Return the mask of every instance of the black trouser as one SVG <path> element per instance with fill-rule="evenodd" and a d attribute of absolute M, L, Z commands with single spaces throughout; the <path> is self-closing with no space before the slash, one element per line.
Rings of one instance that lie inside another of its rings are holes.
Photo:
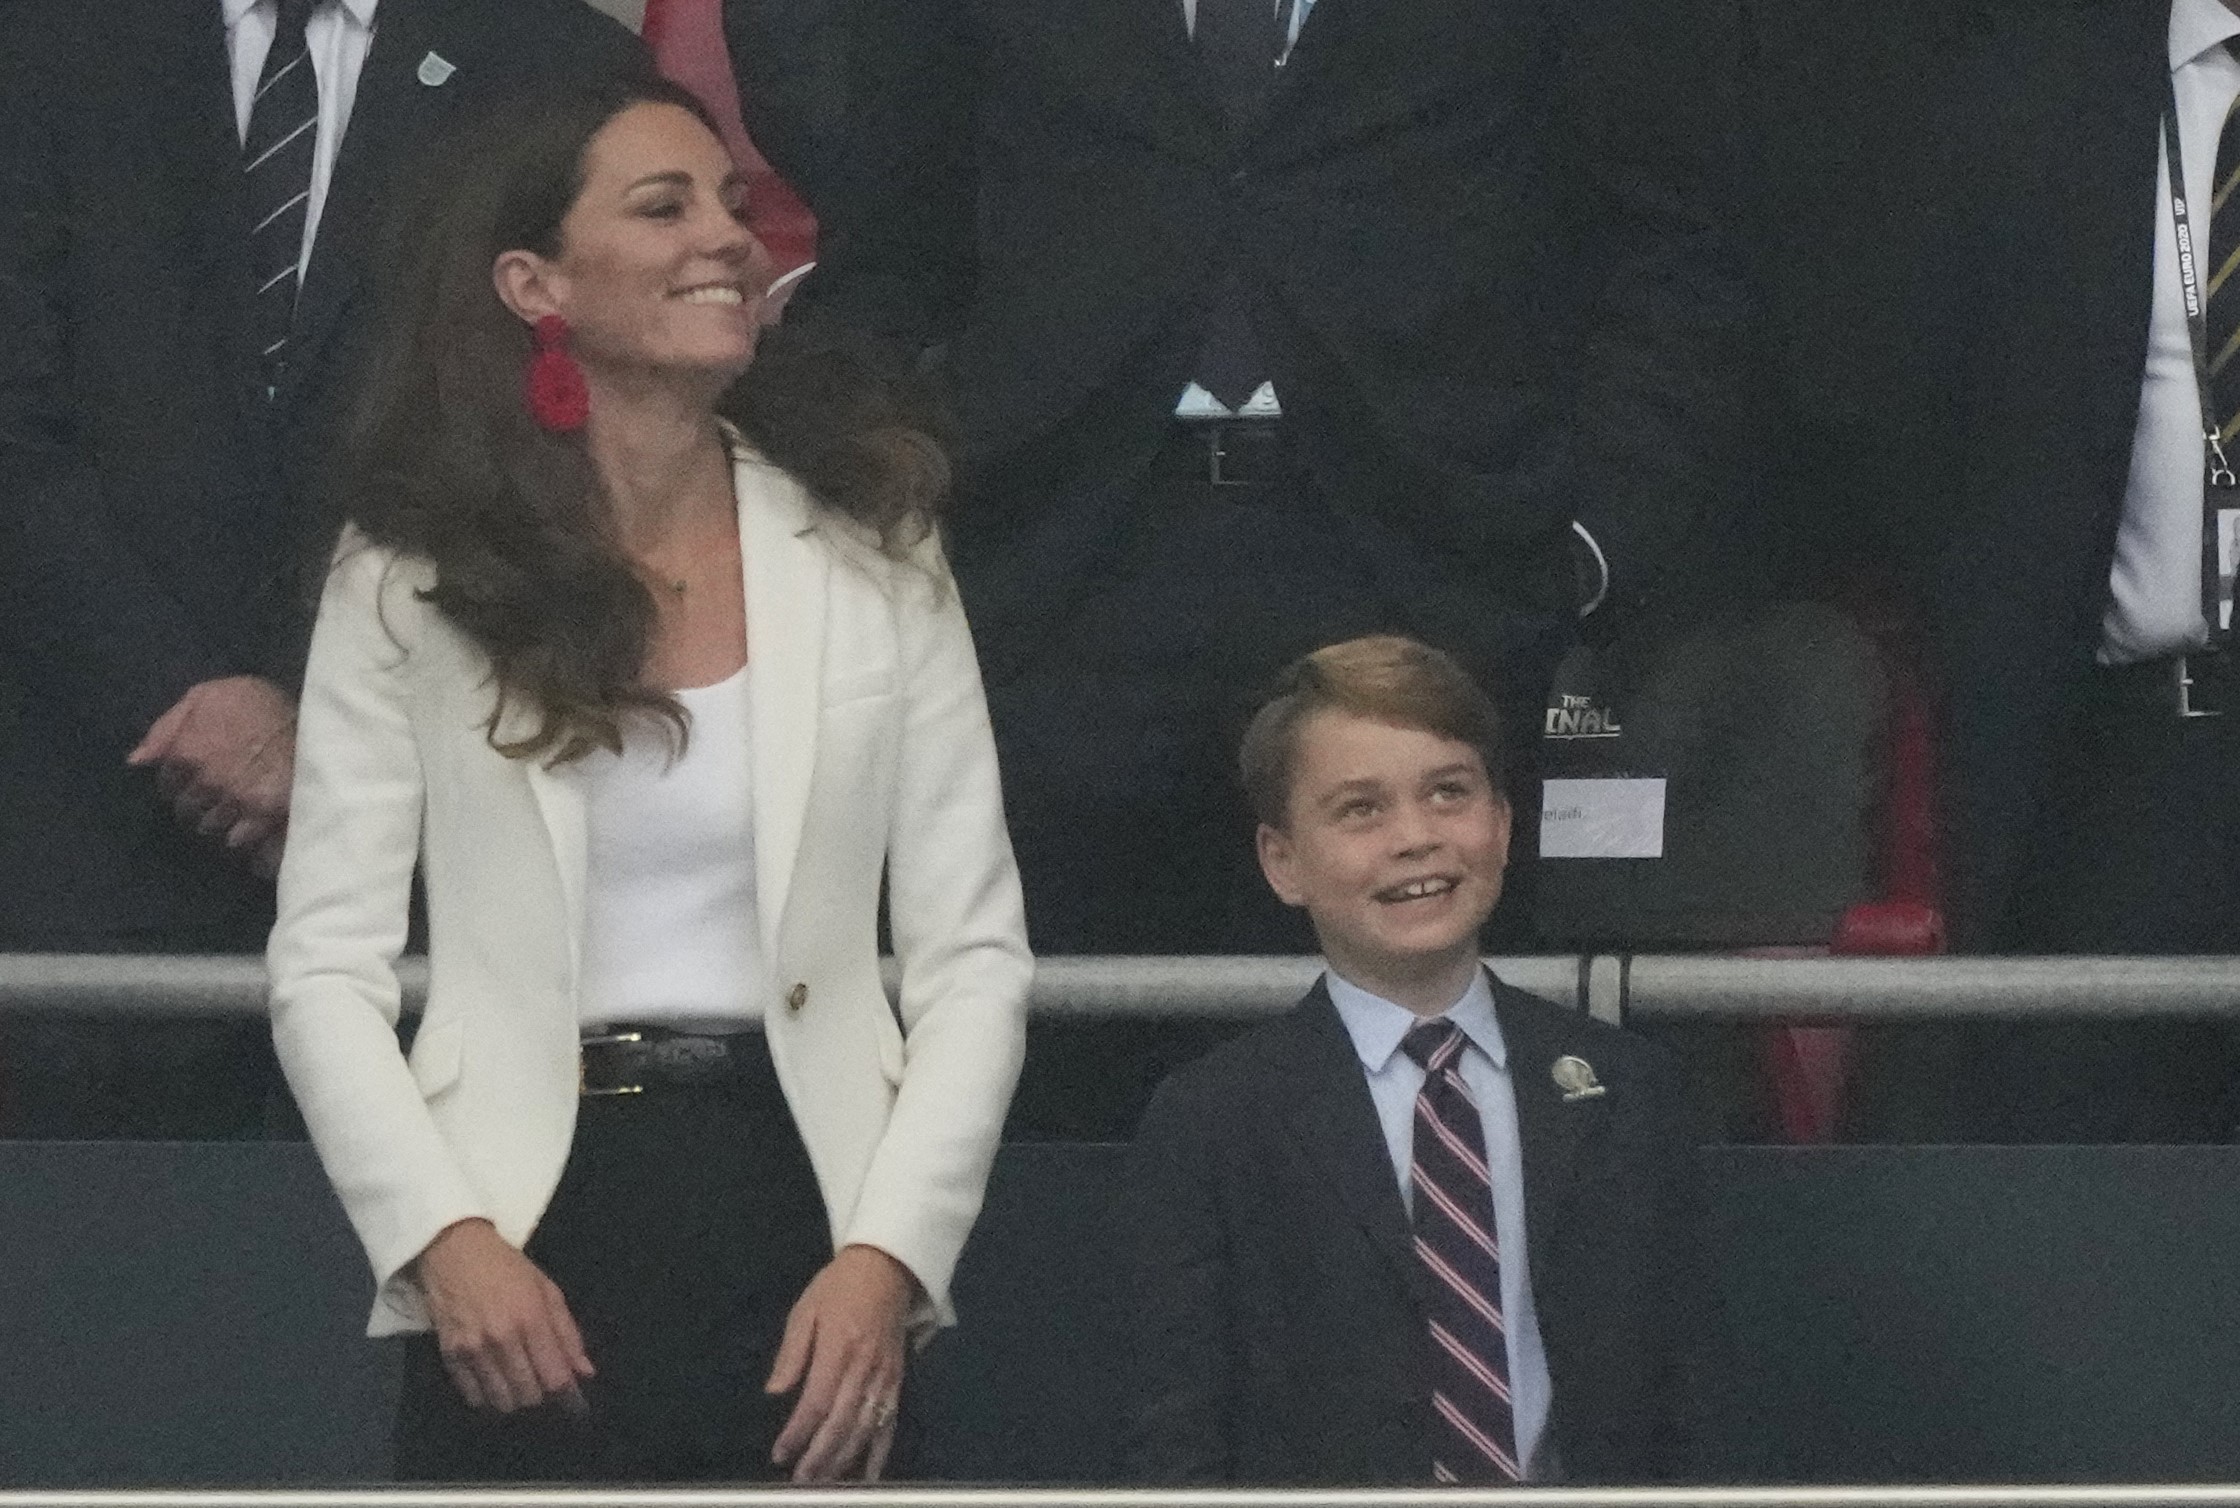
<path fill-rule="evenodd" d="M 765 1053 L 757 1052 L 743 1081 L 718 1086 L 650 1087 L 643 1094 L 584 1098 L 565 1174 L 526 1251 L 565 1294 L 598 1375 L 582 1385 L 589 1415 L 574 1419 L 553 1404 L 510 1416 L 468 1409 L 444 1371 L 432 1336 L 409 1339 L 397 1429 L 397 1478 L 406 1481 L 602 1481 L 755 1480 L 779 1477 L 769 1454 L 795 1399 L 763 1393 L 790 1308 L 832 1253 L 826 1214 L 810 1164 Z"/>

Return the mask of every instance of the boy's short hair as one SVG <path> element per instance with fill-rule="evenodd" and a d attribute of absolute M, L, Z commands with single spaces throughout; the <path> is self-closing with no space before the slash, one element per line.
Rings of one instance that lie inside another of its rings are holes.
<path fill-rule="evenodd" d="M 1503 791 L 1501 721 L 1492 700 L 1457 662 L 1442 651 L 1400 635 L 1374 635 L 1327 646 L 1298 659 L 1278 675 L 1246 729 L 1239 748 L 1239 775 L 1249 802 L 1260 822 L 1279 829 L 1287 827 L 1301 729 L 1312 715 L 1328 709 L 1420 730 L 1472 746 L 1480 755 L 1494 792 Z"/>

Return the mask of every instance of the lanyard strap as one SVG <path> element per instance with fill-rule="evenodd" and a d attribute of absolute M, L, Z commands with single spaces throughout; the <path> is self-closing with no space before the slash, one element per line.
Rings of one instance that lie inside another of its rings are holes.
<path fill-rule="evenodd" d="M 2214 404 L 2207 346 L 2206 299 L 2200 273 L 2200 258 L 2209 248 L 2196 246 L 2186 190 L 2174 74 L 2169 81 L 2169 97 L 2163 120 L 2170 203 L 2184 311 L 2195 372 L 2204 443 L 2205 488 L 2201 538 L 2201 611 L 2212 646 L 2228 637 L 2221 627 L 2220 513 L 2240 505 L 2240 481 L 2226 455 Z"/>
<path fill-rule="evenodd" d="M 2199 256 L 2192 233 L 2192 219 L 2185 192 L 2183 160 L 2177 121 L 2174 77 L 2169 106 L 2162 117 L 2168 169 L 2170 202 L 2185 315 L 2196 375 L 2210 486 L 2231 487 L 2240 484 L 2224 453 L 2211 394 L 2211 382 L 2206 345 L 2206 304 L 2199 272 Z"/>

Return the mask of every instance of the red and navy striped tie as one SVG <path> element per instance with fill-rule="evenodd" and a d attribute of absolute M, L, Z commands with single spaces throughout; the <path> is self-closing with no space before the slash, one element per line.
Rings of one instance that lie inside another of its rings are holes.
<path fill-rule="evenodd" d="M 1427 1074 L 1415 1104 L 1412 1139 L 1413 1231 L 1415 1253 L 1428 1274 L 1426 1315 L 1431 1345 L 1433 1479 L 1444 1484 L 1509 1485 L 1521 1480 L 1509 1383 L 1498 1243 L 1494 1231 L 1492 1185 L 1479 1110 L 1456 1068 L 1466 1038 L 1457 1026 L 1445 1021 L 1418 1024 L 1405 1037 L 1402 1048 Z"/>

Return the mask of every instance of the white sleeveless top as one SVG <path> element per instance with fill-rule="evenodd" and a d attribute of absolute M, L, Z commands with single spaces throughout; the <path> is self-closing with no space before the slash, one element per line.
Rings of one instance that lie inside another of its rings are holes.
<path fill-rule="evenodd" d="M 655 729 L 632 726 L 620 756 L 600 750 L 572 765 L 586 797 L 588 863 L 579 1016 L 586 1027 L 639 1022 L 717 1031 L 759 1020 L 775 987 L 762 949 L 758 924 L 751 791 L 749 672 L 744 668 L 718 684 L 676 692 L 691 718 L 685 754 L 671 761 L 668 741 Z"/>

